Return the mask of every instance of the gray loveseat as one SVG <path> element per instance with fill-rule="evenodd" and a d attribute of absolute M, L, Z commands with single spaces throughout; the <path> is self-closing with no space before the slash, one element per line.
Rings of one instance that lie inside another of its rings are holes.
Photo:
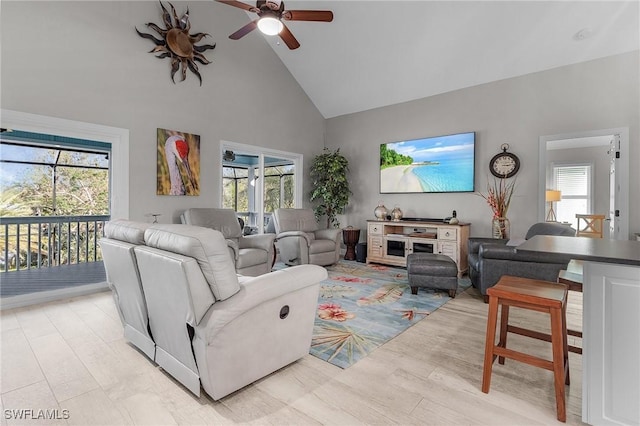
<path fill-rule="evenodd" d="M 121 315 L 125 337 L 188 390 L 199 396 L 202 387 L 208 395 L 217 400 L 307 355 L 310 349 L 320 282 L 327 277 L 327 270 L 317 265 L 300 265 L 253 277 L 237 275 L 224 234 L 213 229 L 188 225 L 144 224 L 122 220 L 108 222 L 105 227 L 105 237 L 100 240 L 108 281 L 113 290 L 117 308 Z"/>
<path fill-rule="evenodd" d="M 486 290 L 496 284 L 502 275 L 507 275 L 551 281 L 556 281 L 559 271 L 565 269 L 571 257 L 554 254 L 538 253 L 525 253 L 516 251 L 516 246 L 507 245 L 508 240 L 474 237 L 468 239 L 468 252 L 469 276 L 473 286 L 479 289 L 487 302 Z M 568 225 L 552 222 L 544 222 L 531 225 L 524 239 L 539 235 L 575 236 L 576 231 Z"/>

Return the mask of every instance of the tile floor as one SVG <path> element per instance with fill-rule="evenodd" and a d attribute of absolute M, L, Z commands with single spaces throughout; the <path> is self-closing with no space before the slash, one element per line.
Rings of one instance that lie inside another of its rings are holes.
<path fill-rule="evenodd" d="M 1 425 L 27 424 L 113 425 L 226 424 L 329 425 L 385 424 L 419 425 L 462 424 L 556 424 L 552 372 L 513 362 L 495 367 L 490 394 L 480 392 L 487 307 L 475 289 L 470 289 L 347 370 L 339 369 L 310 355 L 219 401 L 213 401 L 207 396 L 195 397 L 123 339 L 121 324 L 110 293 L 106 292 L 1 312 Z M 570 353 L 572 384 L 567 388 L 568 424 L 581 424 L 581 357 Z M 524 350 L 546 354 L 551 351 L 547 344 L 514 336 L 511 341 Z M 545 317 L 529 312 L 518 314 L 514 311 L 512 317 L 530 326 L 548 327 Z M 60 418 L 52 420 L 14 418 L 17 409 L 30 410 L 34 416 L 41 409 Z M 579 325 L 581 300 L 570 304 L 569 323 Z"/>

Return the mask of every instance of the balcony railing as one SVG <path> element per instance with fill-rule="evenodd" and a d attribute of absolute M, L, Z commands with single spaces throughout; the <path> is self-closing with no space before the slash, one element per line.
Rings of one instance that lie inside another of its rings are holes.
<path fill-rule="evenodd" d="M 104 224 L 111 218 L 108 214 L 97 216 L 58 216 L 36 217 L 0 217 L 0 272 L 16 271 L 102 261 L 98 240 L 103 236 Z"/>

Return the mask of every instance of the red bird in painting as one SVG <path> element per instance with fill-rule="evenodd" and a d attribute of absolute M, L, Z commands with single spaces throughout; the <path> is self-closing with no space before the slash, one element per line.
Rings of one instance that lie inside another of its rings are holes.
<path fill-rule="evenodd" d="M 186 193 L 184 182 L 178 165 L 182 166 L 186 173 L 189 183 L 195 192 L 196 186 L 191 170 L 188 159 L 189 151 L 189 146 L 182 136 L 172 136 L 166 139 L 165 146 L 165 153 L 168 166 L 171 186 L 170 195 L 185 195 Z"/>

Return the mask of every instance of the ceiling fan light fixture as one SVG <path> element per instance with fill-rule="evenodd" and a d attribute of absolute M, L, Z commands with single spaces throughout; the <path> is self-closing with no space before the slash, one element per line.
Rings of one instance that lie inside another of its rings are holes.
<path fill-rule="evenodd" d="M 271 36 L 279 34 L 282 30 L 284 26 L 282 22 L 278 19 L 272 16 L 265 16 L 260 19 L 257 24 L 259 30 L 263 33 Z"/>
<path fill-rule="evenodd" d="M 281 0 L 266 0 L 266 5 L 272 10 L 279 10 L 282 2 Z"/>

